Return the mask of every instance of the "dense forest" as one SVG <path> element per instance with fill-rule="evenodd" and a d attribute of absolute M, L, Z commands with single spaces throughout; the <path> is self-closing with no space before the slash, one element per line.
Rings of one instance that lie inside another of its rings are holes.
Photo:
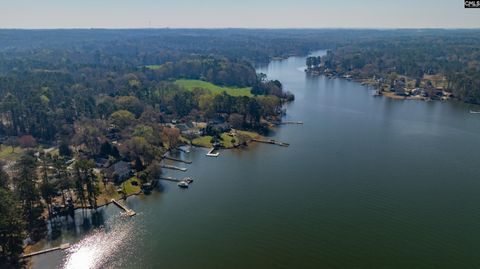
<path fill-rule="evenodd" d="M 317 67 L 340 76 L 347 76 L 359 79 L 384 79 L 389 84 L 395 85 L 395 80 L 401 79 L 416 81 L 412 87 L 426 87 L 432 85 L 452 93 L 455 97 L 466 102 L 480 104 L 480 36 L 478 31 L 474 30 L 444 31 L 420 31 L 411 36 L 374 37 L 338 46 L 321 59 L 309 58 L 308 67 Z"/>
<path fill-rule="evenodd" d="M 19 258 L 26 245 L 45 237 L 49 219 L 51 230 L 55 230 L 55 219 L 72 217 L 71 211 L 76 208 L 97 208 L 105 199 L 124 197 L 140 190 L 131 185 L 126 186 L 123 182 L 150 183 L 161 173 L 160 163 L 165 152 L 178 148 L 182 144 L 196 144 L 212 147 L 243 147 L 252 136 L 268 133 L 272 126 L 280 121 L 284 112 L 283 104 L 295 99 L 282 84 L 255 72 L 255 66 L 277 58 L 306 54 L 317 49 L 331 49 L 326 58 L 310 58 L 309 67 L 331 69 L 340 74 L 352 74 L 359 77 L 387 77 L 393 73 L 414 78 L 441 74 L 449 80 L 448 89 L 465 101 L 480 103 L 480 78 L 479 74 L 480 36 L 478 31 L 414 30 L 381 31 L 377 30 L 249 30 L 237 29 L 201 30 L 146 29 L 142 30 L 0 30 L 0 154 L 2 161 L 0 168 L 0 268 L 21 267 Z M 178 84 L 178 80 L 207 82 L 219 89 L 228 89 L 220 94 L 206 87 L 185 88 Z M 234 94 L 237 89 L 244 94 Z"/>

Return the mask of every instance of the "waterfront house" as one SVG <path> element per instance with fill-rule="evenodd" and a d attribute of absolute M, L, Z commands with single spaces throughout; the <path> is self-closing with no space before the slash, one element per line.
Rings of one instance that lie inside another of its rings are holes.
<path fill-rule="evenodd" d="M 201 135 L 201 132 L 190 122 L 185 123 L 177 124 L 175 127 L 179 129 L 181 133 L 181 134 L 188 135 Z"/>
<path fill-rule="evenodd" d="M 405 96 L 406 94 L 406 89 L 405 91 L 406 84 L 404 79 L 399 79 L 394 81 L 393 89 L 392 89 L 395 93 L 396 95 L 401 96 Z"/>
<path fill-rule="evenodd" d="M 133 176 L 133 172 L 130 163 L 123 161 L 119 161 L 107 168 L 105 171 L 108 178 L 116 183 L 119 183 L 124 181 Z"/>
<path fill-rule="evenodd" d="M 211 128 L 216 130 L 221 133 L 225 132 L 229 132 L 231 130 L 231 126 L 226 122 L 220 122 L 222 123 L 217 123 L 211 124 Z"/>

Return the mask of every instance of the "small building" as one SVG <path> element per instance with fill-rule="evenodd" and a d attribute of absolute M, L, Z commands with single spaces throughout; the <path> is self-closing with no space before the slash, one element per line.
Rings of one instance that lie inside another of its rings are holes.
<path fill-rule="evenodd" d="M 105 158 L 97 158 L 95 161 L 97 167 L 100 168 L 105 168 L 109 166 L 109 160 Z"/>
<path fill-rule="evenodd" d="M 397 80 L 394 82 L 394 86 L 393 89 L 396 95 L 403 96 L 407 95 L 405 90 L 406 84 L 404 80 Z"/>
<path fill-rule="evenodd" d="M 399 87 L 395 87 L 395 94 L 399 96 L 405 96 L 407 95 L 405 89 L 406 88 Z"/>
<path fill-rule="evenodd" d="M 422 89 L 418 88 L 413 89 L 411 91 L 411 95 L 415 96 L 419 96 L 422 95 L 422 91 L 423 93 Z"/>

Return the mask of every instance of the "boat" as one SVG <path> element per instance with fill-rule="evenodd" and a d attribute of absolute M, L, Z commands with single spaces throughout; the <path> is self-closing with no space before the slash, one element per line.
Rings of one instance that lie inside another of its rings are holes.
<path fill-rule="evenodd" d="M 154 185 L 153 183 L 147 182 L 149 183 L 144 183 L 141 188 L 145 194 L 150 194 L 153 189 Z"/>
<path fill-rule="evenodd" d="M 178 183 L 177 186 L 181 188 L 187 188 L 189 187 L 189 183 L 185 181 L 182 181 Z"/>
<path fill-rule="evenodd" d="M 480 111 L 476 111 L 470 110 L 470 113 L 473 114 L 480 114 Z"/>
<path fill-rule="evenodd" d="M 193 183 L 193 179 L 189 177 L 187 177 L 182 180 L 183 181 L 189 184 Z"/>
<path fill-rule="evenodd" d="M 383 93 L 381 91 L 377 90 L 376 91 L 375 90 L 373 94 L 371 94 L 375 97 L 378 97 L 383 95 Z"/>

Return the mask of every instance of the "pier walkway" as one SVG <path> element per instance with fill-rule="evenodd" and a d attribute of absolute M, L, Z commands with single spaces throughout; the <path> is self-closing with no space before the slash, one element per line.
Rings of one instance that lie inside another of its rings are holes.
<path fill-rule="evenodd" d="M 166 176 L 168 177 L 159 177 L 160 180 L 170 181 L 173 182 L 177 182 L 177 183 L 181 182 L 185 182 L 189 183 L 189 184 L 193 182 L 193 179 L 192 179 L 188 177 L 182 179 L 172 178 L 174 177 L 170 177 Z"/>
<path fill-rule="evenodd" d="M 282 121 L 284 122 L 280 122 L 279 125 L 283 125 L 294 124 L 302 125 L 304 123 L 301 121 Z"/>
<path fill-rule="evenodd" d="M 22 259 L 31 257 L 47 253 L 55 251 L 68 249 L 70 246 L 70 244 L 68 243 L 64 244 L 63 244 L 57 247 L 47 249 L 22 255 L 19 257 Z"/>
<path fill-rule="evenodd" d="M 252 141 L 262 143 L 271 144 L 280 146 L 287 147 L 291 144 L 283 142 L 282 142 L 271 139 L 270 140 L 256 139 L 252 139 Z"/>
<path fill-rule="evenodd" d="M 219 155 L 219 153 L 218 152 L 214 153 L 213 153 L 215 150 L 215 148 L 211 148 L 213 149 L 210 149 L 208 153 L 207 152 L 206 156 L 211 157 L 218 157 Z"/>
<path fill-rule="evenodd" d="M 129 209 L 124 205 L 117 201 L 113 199 L 112 198 L 111 202 L 118 206 L 121 209 L 128 215 L 126 216 L 132 217 L 130 216 L 135 216 L 136 214 L 136 212 L 130 209 Z"/>
<path fill-rule="evenodd" d="M 184 160 L 168 156 L 166 154 L 161 157 L 164 159 L 170 160 L 172 161 L 181 162 L 187 164 L 191 164 L 192 162 L 193 161 L 185 160 Z"/>
<path fill-rule="evenodd" d="M 187 170 L 187 168 L 178 167 L 176 166 L 163 164 L 162 166 L 161 164 L 161 167 L 167 169 L 176 170 L 184 172 L 188 171 Z"/>

